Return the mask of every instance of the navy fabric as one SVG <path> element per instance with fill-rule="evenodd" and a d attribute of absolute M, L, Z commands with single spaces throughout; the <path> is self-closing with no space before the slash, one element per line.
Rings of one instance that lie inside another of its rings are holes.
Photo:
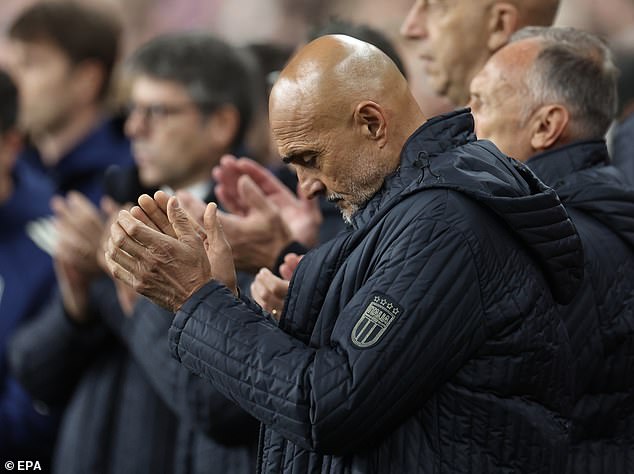
<path fill-rule="evenodd" d="M 526 163 L 541 179 L 557 191 L 582 239 L 585 259 L 585 277 L 582 289 L 572 303 L 561 310 L 569 332 L 575 358 L 575 402 L 572 420 L 572 447 L 567 472 L 578 474 L 614 474 L 634 472 L 634 339 L 634 189 L 626 184 L 623 173 L 611 165 L 605 143 L 601 140 L 575 143 L 534 157 Z"/>
<path fill-rule="evenodd" d="M 9 200 L 0 205 L 0 417 L 0 461 L 16 459 L 27 459 L 44 461 L 47 451 L 53 440 L 55 419 L 36 412 L 31 398 L 9 372 L 7 357 L 7 346 L 9 338 L 20 324 L 24 322 L 50 299 L 55 281 L 51 258 L 34 244 L 26 233 L 27 223 L 50 215 L 49 201 L 53 194 L 53 187 L 49 180 L 26 163 L 18 161 L 13 172 L 14 190 Z"/>
<path fill-rule="evenodd" d="M 171 351 L 189 370 L 212 381 L 217 388 L 263 422 L 259 458 L 259 472 L 312 473 L 563 473 L 568 447 L 568 420 L 572 394 L 571 352 L 565 327 L 557 315 L 553 297 L 562 302 L 573 298 L 583 275 L 583 259 L 579 237 L 554 192 L 542 184 L 527 168 L 502 155 L 490 142 L 475 142 L 472 116 L 466 110 L 429 120 L 409 139 L 402 152 L 400 168 L 353 219 L 353 230 L 306 254 L 291 280 L 284 317 L 278 326 L 255 306 L 235 298 L 224 286 L 211 281 L 191 297 L 176 315 L 170 330 Z"/>
<path fill-rule="evenodd" d="M 63 195 L 72 190 L 80 192 L 88 197 L 93 203 L 98 204 L 100 199 L 104 192 L 104 178 L 106 169 L 114 164 L 123 167 L 132 167 L 133 161 L 129 140 L 123 134 L 122 124 L 117 120 L 105 120 L 72 149 L 53 167 L 45 167 L 37 150 L 32 147 L 27 148 L 21 153 L 20 158 L 39 168 L 43 173 L 47 174 L 56 185 L 55 193 Z"/>
<path fill-rule="evenodd" d="M 11 348 L 12 364 L 21 381 L 39 399 L 53 406 L 67 404 L 54 456 L 54 472 L 67 474 L 100 473 L 144 473 L 191 474 L 213 472 L 244 474 L 254 471 L 258 430 L 256 421 L 215 389 L 209 382 L 192 374 L 171 357 L 167 338 L 172 316 L 148 301 L 140 299 L 131 317 L 126 317 L 119 304 L 114 285 L 110 279 L 104 277 L 92 283 L 90 313 L 94 321 L 85 325 L 74 324 L 66 317 L 59 296 L 48 310 L 16 335 Z M 252 277 L 239 273 L 239 281 L 247 285 Z M 215 199 L 212 188 L 207 200 Z"/>
<path fill-rule="evenodd" d="M 634 112 L 624 120 L 614 126 L 612 142 L 612 157 L 614 166 L 622 171 L 630 185 L 634 185 Z"/>

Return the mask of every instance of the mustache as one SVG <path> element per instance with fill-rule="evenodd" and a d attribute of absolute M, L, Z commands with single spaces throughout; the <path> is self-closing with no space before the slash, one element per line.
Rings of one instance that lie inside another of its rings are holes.
<path fill-rule="evenodd" d="M 327 195 L 327 201 L 333 203 L 335 203 L 344 199 L 344 196 L 338 193 L 332 192 Z"/>

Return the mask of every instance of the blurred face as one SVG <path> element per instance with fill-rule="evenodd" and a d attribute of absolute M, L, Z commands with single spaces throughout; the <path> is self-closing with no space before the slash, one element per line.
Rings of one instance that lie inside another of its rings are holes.
<path fill-rule="evenodd" d="M 469 85 L 472 79 L 485 63 L 490 54 L 487 46 L 490 2 L 483 0 L 416 0 L 409 12 L 401 28 L 402 35 L 417 42 L 417 54 L 428 77 L 430 85 L 439 95 L 446 96 L 457 106 L 466 105 L 469 97 Z"/>
<path fill-rule="evenodd" d="M 130 114 L 126 123 L 125 130 L 132 142 L 134 157 L 139 169 L 140 180 L 145 186 L 152 187 L 167 185 L 176 190 L 210 179 L 211 170 L 219 158 L 219 152 L 214 148 L 213 132 L 210 128 L 210 118 L 204 116 L 183 86 L 176 82 L 156 79 L 141 75 L 134 80 L 131 92 Z"/>
<path fill-rule="evenodd" d="M 525 161 L 533 155 L 534 151 L 531 146 L 531 132 L 528 125 L 530 106 L 526 101 L 530 100 L 527 87 L 523 79 L 529 70 L 530 62 L 534 57 L 535 51 L 528 56 L 520 43 L 514 43 L 497 52 L 487 63 L 483 69 L 473 80 L 471 86 L 471 97 L 470 104 L 475 121 L 475 128 L 478 138 L 491 140 L 506 154 L 520 161 Z"/>
<path fill-rule="evenodd" d="M 24 130 L 35 135 L 47 133 L 53 133 L 65 126 L 77 105 L 77 100 L 74 94 L 74 83 L 73 78 L 74 68 L 67 56 L 58 48 L 52 44 L 45 42 L 24 42 L 15 40 L 11 42 L 12 56 L 12 66 L 19 95 L 20 108 L 19 113 L 19 120 Z"/>
<path fill-rule="evenodd" d="M 305 111 L 280 110 L 276 107 L 271 107 L 271 127 L 274 140 L 284 161 L 294 165 L 303 191 L 310 199 L 322 194 L 339 207 L 345 221 L 349 223 L 351 218 L 382 186 L 385 176 L 390 173 L 384 160 L 378 159 L 375 150 L 348 124 L 341 124 L 341 120 L 325 117 L 321 114 L 311 114 Z"/>

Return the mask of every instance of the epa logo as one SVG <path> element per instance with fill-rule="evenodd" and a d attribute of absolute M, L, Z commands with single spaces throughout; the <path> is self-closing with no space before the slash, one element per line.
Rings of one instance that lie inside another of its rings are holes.
<path fill-rule="evenodd" d="M 32 470 L 37 471 L 41 471 L 42 469 L 39 461 L 25 461 L 19 460 L 21 461 L 17 461 L 17 464 L 12 461 L 5 462 L 4 466 L 7 471 L 12 471 L 15 469 L 19 471 L 28 471 Z"/>

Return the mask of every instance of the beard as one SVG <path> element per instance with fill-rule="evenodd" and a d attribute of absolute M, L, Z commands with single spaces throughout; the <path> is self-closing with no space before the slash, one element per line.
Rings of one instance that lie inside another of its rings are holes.
<path fill-rule="evenodd" d="M 359 210 L 365 206 L 381 187 L 383 183 L 381 182 L 380 184 L 372 186 L 367 186 L 351 183 L 351 190 L 349 194 L 350 198 L 346 200 L 345 196 L 339 193 L 333 192 L 327 194 L 327 200 L 337 205 L 344 221 L 347 225 L 352 225 L 352 218 Z"/>

